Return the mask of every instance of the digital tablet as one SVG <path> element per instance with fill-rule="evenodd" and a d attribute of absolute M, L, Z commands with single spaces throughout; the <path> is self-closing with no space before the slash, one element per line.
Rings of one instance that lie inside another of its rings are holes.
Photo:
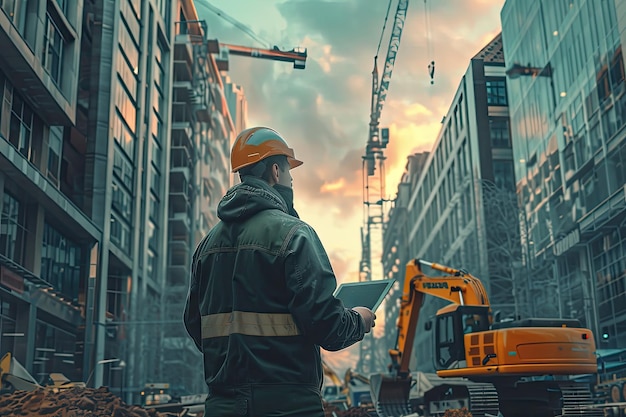
<path fill-rule="evenodd" d="M 341 299 L 346 308 L 350 308 L 358 306 L 363 306 L 368 308 L 374 312 L 381 304 L 395 281 L 395 279 L 387 279 L 383 280 L 366 281 L 345 283 L 339 285 L 334 294 L 336 298 Z"/>

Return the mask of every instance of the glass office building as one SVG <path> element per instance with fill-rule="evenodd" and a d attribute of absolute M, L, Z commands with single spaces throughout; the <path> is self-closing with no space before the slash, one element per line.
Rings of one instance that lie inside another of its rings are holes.
<path fill-rule="evenodd" d="M 524 213 L 522 224 L 526 267 L 537 272 L 528 285 L 534 315 L 578 319 L 594 331 L 599 348 L 626 347 L 626 103 L 623 46 L 626 39 L 626 3 L 618 0 L 595 1 L 507 0 L 501 12 L 504 45 L 507 61 L 507 81 L 517 190 Z"/>

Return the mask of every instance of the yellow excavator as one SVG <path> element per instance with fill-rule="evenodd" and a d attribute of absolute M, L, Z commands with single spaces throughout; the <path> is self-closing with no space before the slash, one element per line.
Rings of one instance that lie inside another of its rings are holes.
<path fill-rule="evenodd" d="M 10 352 L 6 352 L 0 360 L 0 394 L 10 393 L 16 390 L 33 391 L 43 388 L 56 392 L 60 390 L 86 386 L 84 382 L 79 381 L 75 382 L 70 380 L 61 373 L 49 373 L 49 383 L 45 385 L 40 385 L 20 363 L 12 356 Z"/>
<path fill-rule="evenodd" d="M 6 353 L 0 360 L 0 393 L 8 393 L 16 390 L 33 391 L 42 387 L 28 372 L 10 353 Z"/>
<path fill-rule="evenodd" d="M 487 293 L 481 281 L 467 272 L 434 263 L 414 259 L 407 263 L 406 272 L 397 325 L 398 329 L 396 347 L 389 350 L 391 361 L 389 374 L 375 374 L 370 376 L 371 393 L 378 414 L 382 417 L 396 417 L 409 415 L 442 416 L 447 410 L 467 408 L 474 417 L 547 417 L 575 415 L 589 417 L 601 417 L 602 411 L 594 407 L 590 388 L 587 384 L 572 382 L 570 376 L 597 373 L 594 338 L 592 332 L 573 319 L 542 319 L 536 318 L 494 323 Z M 435 349 L 433 357 L 438 376 L 444 378 L 423 394 L 419 401 L 410 400 L 410 391 L 414 383 L 409 367 L 416 329 L 423 300 L 427 294 L 452 302 L 437 311 L 434 328 Z M 420 265 L 425 265 L 444 274 L 435 277 L 425 276 Z"/>
<path fill-rule="evenodd" d="M 322 394 L 324 401 L 343 410 L 348 409 L 348 398 L 344 391 L 343 381 L 341 379 L 326 361 L 322 360 L 323 372 L 329 382 L 329 384 L 325 381 Z"/>

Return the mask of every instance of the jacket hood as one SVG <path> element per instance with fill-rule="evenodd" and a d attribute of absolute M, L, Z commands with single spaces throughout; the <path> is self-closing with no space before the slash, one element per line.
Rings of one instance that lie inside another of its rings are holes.
<path fill-rule="evenodd" d="M 286 203 L 277 191 L 262 179 L 245 176 L 243 181 L 230 189 L 221 200 L 218 205 L 217 214 L 220 219 L 225 222 L 242 222 L 253 216 L 257 213 L 264 210 L 275 209 L 288 213 L 288 208 Z"/>

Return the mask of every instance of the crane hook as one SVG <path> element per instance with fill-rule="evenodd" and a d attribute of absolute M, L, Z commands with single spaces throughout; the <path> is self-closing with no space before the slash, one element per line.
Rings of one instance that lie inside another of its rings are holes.
<path fill-rule="evenodd" d="M 435 65 L 435 61 L 431 61 L 431 62 L 428 66 L 430 77 L 431 78 L 430 83 L 431 85 L 434 84 L 434 79 Z"/>

